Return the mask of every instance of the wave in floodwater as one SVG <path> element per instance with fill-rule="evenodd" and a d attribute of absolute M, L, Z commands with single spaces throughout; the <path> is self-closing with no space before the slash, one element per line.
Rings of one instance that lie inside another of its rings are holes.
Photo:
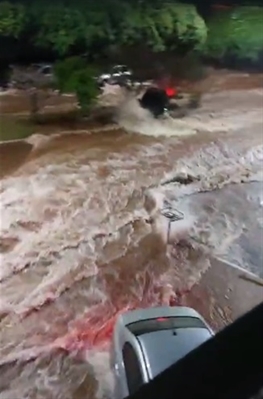
<path fill-rule="evenodd" d="M 174 118 L 157 119 L 153 118 L 150 112 L 140 107 L 138 100 L 134 96 L 128 95 L 124 98 L 118 108 L 116 119 L 119 125 L 126 129 L 127 131 L 139 133 L 147 136 L 158 137 L 162 136 L 169 137 L 179 137 L 193 135 L 200 132 L 205 132 L 217 134 L 223 131 L 229 132 L 237 132 L 247 128 L 251 129 L 251 125 L 255 124 L 259 129 L 258 125 L 262 126 L 263 121 L 262 110 L 263 93 L 262 89 L 249 90 L 245 90 L 216 93 L 210 93 L 202 96 L 201 108 L 195 109 L 186 109 L 186 116 L 183 118 Z M 186 107 L 182 103 L 181 106 Z M 248 96 L 250 100 L 248 103 Z"/>
<path fill-rule="evenodd" d="M 156 136 L 154 137 L 164 136 L 168 137 L 173 136 L 184 136 L 196 134 L 196 130 L 179 119 L 175 120 L 171 118 L 165 119 L 155 119 L 149 111 L 140 107 L 137 99 L 132 97 L 128 99 L 119 107 L 116 119 L 118 124 L 130 132 L 134 132 L 145 135 L 150 136 Z"/>
<path fill-rule="evenodd" d="M 1 294 L 0 311 L 0 395 L 1 399 L 26 398 L 93 398 L 111 397 L 112 378 L 109 368 L 108 342 L 115 319 L 119 312 L 136 307 L 167 303 L 173 291 L 187 289 L 197 282 L 210 265 L 210 256 L 220 256 L 241 263 L 245 260 L 245 267 L 256 272 L 257 262 L 261 260 L 260 246 L 254 240 L 262 230 L 260 215 L 262 204 L 262 172 L 263 149 L 260 123 L 255 121 L 249 136 L 246 128 L 217 136 L 213 142 L 206 134 L 193 138 L 168 137 L 143 141 L 136 135 L 104 136 L 97 140 L 92 136 L 83 136 L 78 146 L 67 146 L 31 159 L 14 174 L 2 180 L 0 196 L 1 200 L 0 283 Z M 171 205 L 183 212 L 186 219 L 173 225 L 167 243 L 167 221 L 160 213 L 164 205 Z"/>

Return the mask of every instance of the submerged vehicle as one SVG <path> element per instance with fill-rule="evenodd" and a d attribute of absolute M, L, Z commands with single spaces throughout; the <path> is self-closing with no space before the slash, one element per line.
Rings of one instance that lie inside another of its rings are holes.
<path fill-rule="evenodd" d="M 182 117 L 186 116 L 189 110 L 197 108 L 200 106 L 201 95 L 198 93 L 194 93 L 188 98 L 186 103 L 183 95 L 178 93 L 177 90 L 172 87 L 168 87 L 165 89 L 153 86 L 147 89 L 139 100 L 140 105 L 145 109 L 149 110 L 155 118 L 159 118 L 168 115 L 175 118 Z"/>
<path fill-rule="evenodd" d="M 46 76 L 52 76 L 53 74 L 53 66 L 50 64 L 43 63 L 39 63 L 37 64 L 32 64 L 32 68 L 38 72 L 39 73 Z"/>
<path fill-rule="evenodd" d="M 177 362 L 185 356 L 191 351 L 213 336 L 213 332 L 200 315 L 195 310 L 185 307 L 158 307 L 147 309 L 139 309 L 122 314 L 117 320 L 114 331 L 111 358 L 114 373 L 115 385 L 115 399 L 123 399 L 137 391 L 142 385 L 147 383 L 172 365 Z"/>
<path fill-rule="evenodd" d="M 139 102 L 142 107 L 149 110 L 153 115 L 156 119 L 162 115 L 168 110 L 169 104 L 169 98 L 165 90 L 157 88 L 158 87 L 151 87 L 146 90 L 141 99 L 139 99 Z"/>
<path fill-rule="evenodd" d="M 106 73 L 101 74 L 97 79 L 98 82 L 100 86 L 102 86 L 107 83 L 107 84 L 118 85 L 124 85 L 128 84 L 133 74 L 131 70 L 125 65 L 115 65 Z"/>

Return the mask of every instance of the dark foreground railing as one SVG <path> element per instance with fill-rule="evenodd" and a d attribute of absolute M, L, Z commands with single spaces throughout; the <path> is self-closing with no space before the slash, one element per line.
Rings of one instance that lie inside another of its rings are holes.
<path fill-rule="evenodd" d="M 144 385 L 137 393 L 129 397 L 129 399 L 240 399 L 261 398 L 261 395 L 257 395 L 260 390 L 263 386 L 263 303 L 262 303 L 217 334 L 211 339 L 203 344 L 177 363 L 161 374 L 148 384 Z"/>

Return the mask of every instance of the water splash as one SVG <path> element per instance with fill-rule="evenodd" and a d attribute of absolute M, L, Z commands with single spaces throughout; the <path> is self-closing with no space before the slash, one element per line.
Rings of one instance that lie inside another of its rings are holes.
<path fill-rule="evenodd" d="M 90 398 L 107 396 L 111 390 L 106 349 L 114 320 L 118 312 L 135 307 L 166 303 L 173 289 L 185 290 L 192 286 L 210 265 L 209 255 L 229 256 L 229 248 L 236 248 L 245 237 L 251 242 L 253 235 L 245 233 L 251 224 L 247 208 L 261 209 L 258 193 L 247 196 L 236 190 L 238 183 L 262 179 L 262 125 L 251 120 L 251 134 L 241 130 L 216 135 L 199 134 L 191 138 L 169 137 L 149 140 L 138 135 L 100 136 L 98 140 L 92 136 L 79 138 L 78 144 L 48 151 L 29 161 L 15 173 L 2 181 L 0 197 L 1 201 L 1 297 L 0 308 L 1 354 L 2 368 L 8 362 L 15 375 L 8 379 L 11 387 L 4 386 L 2 397 L 12 399 L 21 391 L 21 399 L 36 394 L 35 389 L 52 399 L 72 397 L 78 386 L 85 386 Z M 167 222 L 160 214 L 164 203 L 173 205 L 185 214 L 185 221 L 173 225 L 170 242 L 166 245 Z M 87 372 L 87 363 L 75 365 L 80 352 L 92 366 Z M 73 370 L 78 370 L 82 378 L 73 381 L 69 374 Z M 100 382 L 102 362 L 107 377 Z M 60 368 L 68 379 L 59 382 Z M 18 373 L 17 359 L 23 366 L 23 373 Z M 240 260 L 245 254 L 235 251 L 235 255 Z M 65 353 L 73 352 L 75 356 L 65 357 Z M 91 348 L 96 341 L 98 348 Z M 248 217 L 244 221 L 244 209 Z M 37 369 L 43 370 L 37 375 Z"/>

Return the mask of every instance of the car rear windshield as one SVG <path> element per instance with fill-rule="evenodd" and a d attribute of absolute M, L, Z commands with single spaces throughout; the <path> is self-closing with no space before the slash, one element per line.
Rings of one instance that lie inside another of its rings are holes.
<path fill-rule="evenodd" d="M 157 331 L 166 330 L 170 330 L 181 328 L 207 328 L 203 321 L 198 318 L 192 317 L 159 317 L 161 318 L 156 318 L 143 320 L 131 323 L 127 325 L 127 328 L 136 336 Z"/>

